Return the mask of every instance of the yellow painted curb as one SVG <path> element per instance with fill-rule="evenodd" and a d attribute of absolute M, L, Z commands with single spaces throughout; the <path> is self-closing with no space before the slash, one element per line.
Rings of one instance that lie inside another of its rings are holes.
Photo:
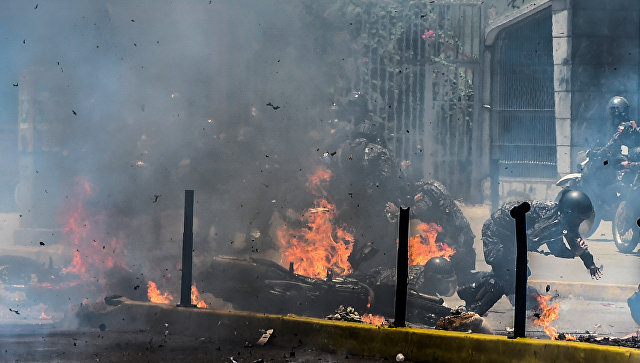
<path fill-rule="evenodd" d="M 566 297 L 581 298 L 585 300 L 604 301 L 625 301 L 637 291 L 638 287 L 634 285 L 612 284 L 606 284 L 595 282 L 576 282 L 554 281 L 528 280 L 528 284 L 538 290 L 539 292 L 544 293 L 548 284 L 550 287 L 550 293 L 557 293 L 562 297 Z"/>
<path fill-rule="evenodd" d="M 83 307 L 76 315 L 82 328 L 95 328 L 104 323 L 109 330 L 147 329 L 166 334 L 180 334 L 199 338 L 207 337 L 215 341 L 242 346 L 247 342 L 254 344 L 261 335 L 260 329 L 274 329 L 274 333 L 268 343 L 288 349 L 300 347 L 310 347 L 327 352 L 393 359 L 401 352 L 409 361 L 430 362 L 599 362 L 640 362 L 640 350 L 628 348 L 601 346 L 587 343 L 551 341 L 528 338 L 512 339 L 502 336 L 404 328 L 385 328 L 359 323 L 340 322 L 306 317 L 294 317 L 223 310 L 178 308 L 174 306 L 128 301 L 116 307 L 107 307 L 97 312 L 93 309 Z"/>

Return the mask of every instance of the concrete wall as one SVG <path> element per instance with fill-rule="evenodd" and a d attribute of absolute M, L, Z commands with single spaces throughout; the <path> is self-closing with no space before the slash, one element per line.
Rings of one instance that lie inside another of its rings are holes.
<path fill-rule="evenodd" d="M 570 0 L 554 0 L 552 3 L 552 26 L 553 48 L 554 78 L 554 92 L 556 127 L 557 159 L 557 167 L 559 175 L 564 175 L 570 172 L 571 158 L 571 132 L 572 72 L 572 64 L 571 60 L 572 48 L 572 34 L 571 11 Z"/>

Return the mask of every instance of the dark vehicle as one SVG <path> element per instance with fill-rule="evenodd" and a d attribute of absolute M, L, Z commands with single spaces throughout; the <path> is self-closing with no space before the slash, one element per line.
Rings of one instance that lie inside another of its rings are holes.
<path fill-rule="evenodd" d="M 581 191 L 588 195 L 592 202 L 595 212 L 595 220 L 592 228 L 590 232 L 584 234 L 584 238 L 589 238 L 597 229 L 601 221 L 613 221 L 624 190 L 622 182 L 621 181 L 625 172 L 619 168 L 620 161 L 610 160 L 597 149 L 591 149 L 583 153 L 584 161 L 578 164 L 578 169 L 581 172 L 568 174 L 557 181 L 556 185 L 560 186 L 564 189 L 557 194 L 556 201 L 557 202 L 566 189 Z"/>
<path fill-rule="evenodd" d="M 626 191 L 617 205 L 616 211 L 613 218 L 612 231 L 614 242 L 619 251 L 625 253 L 631 253 L 636 247 L 640 241 L 640 231 L 639 227 L 640 205 L 640 148 L 635 148 L 630 151 L 627 166 L 629 168 L 621 177 L 620 183 Z"/>

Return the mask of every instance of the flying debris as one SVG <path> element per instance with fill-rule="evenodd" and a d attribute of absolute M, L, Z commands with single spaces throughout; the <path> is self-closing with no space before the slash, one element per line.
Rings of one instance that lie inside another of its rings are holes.
<path fill-rule="evenodd" d="M 270 102 L 265 105 L 268 106 L 272 107 L 273 110 L 277 110 L 281 107 L 280 106 L 276 106 L 274 105 Z"/>

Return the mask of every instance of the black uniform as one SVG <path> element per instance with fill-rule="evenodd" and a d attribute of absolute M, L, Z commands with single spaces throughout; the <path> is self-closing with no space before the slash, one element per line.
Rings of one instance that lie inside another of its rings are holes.
<path fill-rule="evenodd" d="M 492 267 L 492 271 L 478 279 L 475 283 L 460 289 L 458 293 L 461 298 L 466 301 L 468 309 L 482 315 L 504 295 L 508 296 L 514 293 L 515 289 L 516 242 L 515 237 L 515 223 L 510 214 L 511 209 L 522 202 L 513 202 L 505 204 L 492 214 L 491 218 L 484 223 L 482 231 L 483 249 L 486 262 Z M 559 203 L 531 201 L 531 210 L 526 214 L 527 232 L 527 251 L 538 251 L 541 246 L 546 245 L 552 255 L 562 258 L 570 258 L 579 257 L 592 276 L 599 277 L 601 272 L 595 265 L 593 257 L 582 240 L 579 230 L 581 221 L 589 220 L 589 215 L 593 210 L 590 202 L 584 193 L 569 190 L 568 194 L 577 193 L 587 200 L 589 211 L 577 213 L 561 209 L 562 197 Z"/>
<path fill-rule="evenodd" d="M 443 185 L 436 181 L 423 179 L 416 182 L 406 184 L 400 189 L 405 191 L 404 195 L 399 195 L 397 203 L 404 207 L 410 207 L 412 216 L 426 223 L 436 223 L 444 229 L 438 234 L 435 242 L 445 243 L 456 251 L 450 259 L 458 280 L 462 284 L 469 283 L 472 276 L 471 271 L 475 269 L 476 252 L 473 246 L 475 237 L 468 221 L 454 200 L 448 193 Z"/>
<path fill-rule="evenodd" d="M 354 269 L 358 269 L 360 263 L 374 256 L 376 252 L 383 251 L 378 258 L 391 263 L 393 255 L 387 252 L 388 246 L 394 246 L 397 232 L 386 218 L 385 205 L 390 200 L 392 159 L 388 150 L 373 139 L 362 137 L 357 137 L 347 141 L 338 149 L 336 157 L 331 164 L 332 178 L 327 191 L 331 200 L 335 202 L 338 212 L 338 219 L 340 223 L 349 227 L 355 238 L 355 245 L 350 260 Z M 369 251 L 369 247 L 375 248 Z"/>
<path fill-rule="evenodd" d="M 450 258 L 459 281 L 469 282 L 472 270 L 475 269 L 475 251 L 473 247 L 474 235 L 467 220 L 453 199 L 441 184 L 432 180 L 410 181 L 398 171 L 388 150 L 374 137 L 363 137 L 345 142 L 339 149 L 337 155 L 337 163 L 332 163 L 333 177 L 328 191 L 330 196 L 337 204 L 339 222 L 352 227 L 356 243 L 351 260 L 353 266 L 361 262 L 362 249 L 372 246 L 379 251 L 377 257 L 362 267 L 384 266 L 391 267 L 395 265 L 396 259 L 397 219 L 398 207 L 411 207 L 411 218 L 427 223 L 435 223 L 442 227 L 443 231 L 439 233 L 436 241 L 445 243 L 456 251 Z M 390 210 L 389 205 L 397 207 Z"/>
<path fill-rule="evenodd" d="M 562 258 L 574 258 L 578 253 L 586 268 L 590 268 L 594 263 L 593 257 L 589 251 L 581 248 L 579 243 L 580 235 L 577 231 L 571 231 L 565 223 L 560 219 L 557 204 L 552 202 L 537 202 L 530 202 L 531 206 L 530 212 L 526 214 L 527 224 L 527 251 L 537 251 L 541 246 L 546 245 L 552 255 Z M 515 227 L 514 219 L 510 215 L 510 210 L 522 202 L 506 203 L 484 223 L 482 231 L 483 249 L 486 261 L 492 268 L 493 273 L 500 281 L 504 282 L 505 294 L 510 295 L 515 289 L 515 260 L 516 256 Z"/>

